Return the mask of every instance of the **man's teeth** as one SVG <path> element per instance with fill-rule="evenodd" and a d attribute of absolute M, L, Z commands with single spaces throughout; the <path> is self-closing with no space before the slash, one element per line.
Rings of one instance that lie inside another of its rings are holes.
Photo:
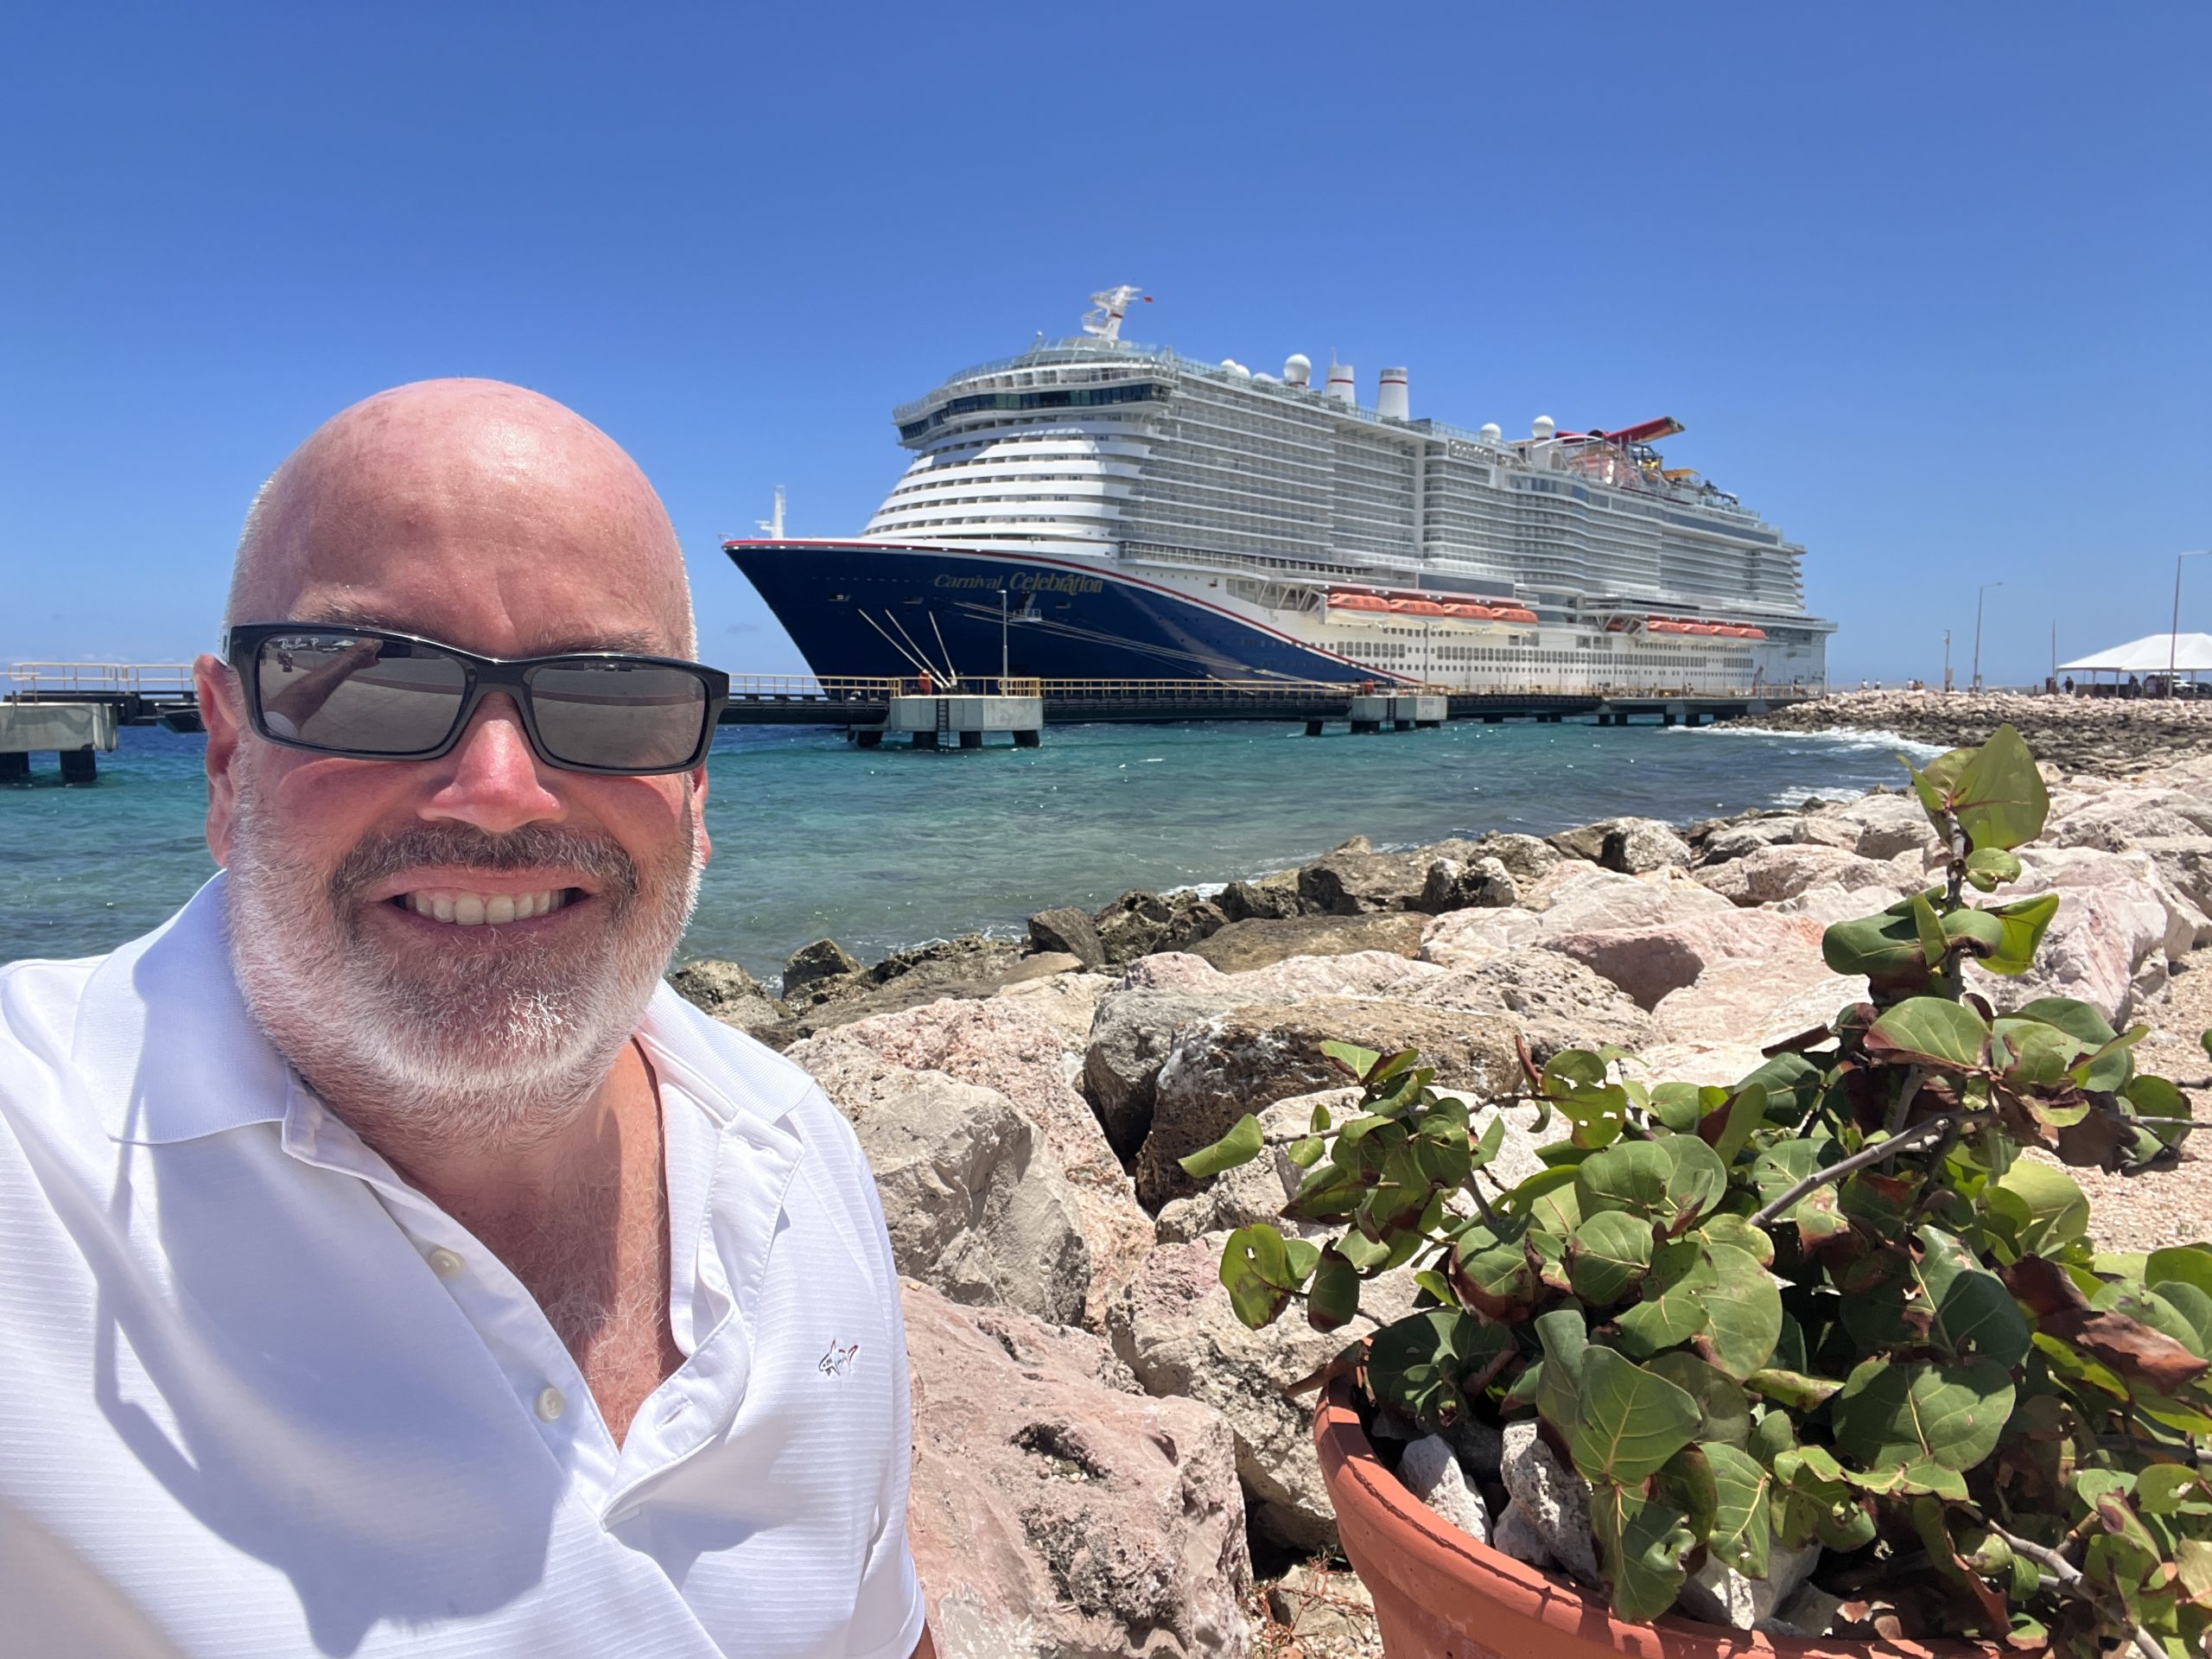
<path fill-rule="evenodd" d="M 434 889 L 411 891 L 402 896 L 406 908 L 438 921 L 462 925 L 510 923 L 546 914 L 569 903 L 569 889 L 556 889 L 523 894 L 486 894 L 460 890 Z"/>

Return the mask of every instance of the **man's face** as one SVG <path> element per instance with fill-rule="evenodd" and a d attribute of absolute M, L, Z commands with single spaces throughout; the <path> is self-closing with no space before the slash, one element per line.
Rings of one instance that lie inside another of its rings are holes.
<path fill-rule="evenodd" d="M 420 1102 L 425 1135 L 528 1133 L 531 1101 L 588 1093 L 631 1033 L 681 933 L 706 854 L 704 771 L 635 779 L 579 773 L 548 767 L 533 755 L 516 706 L 503 694 L 487 697 L 454 748 L 435 761 L 391 762 L 323 756 L 267 743 L 247 728 L 234 675 L 203 658 L 200 696 L 210 733 L 210 846 L 229 871 L 233 953 L 250 1004 L 294 1063 L 327 1094 L 373 1092 Z M 312 441 L 271 488 L 270 575 L 249 604 L 275 608 L 232 620 L 372 626 L 503 658 L 605 649 L 683 656 L 688 619 L 671 604 L 667 563 L 678 556 L 641 478 L 598 434 L 534 421 L 535 405 L 442 408 L 403 406 L 353 441 Z"/>

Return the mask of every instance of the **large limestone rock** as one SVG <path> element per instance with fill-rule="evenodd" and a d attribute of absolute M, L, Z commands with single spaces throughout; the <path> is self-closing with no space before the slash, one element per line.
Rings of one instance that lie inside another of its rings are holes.
<path fill-rule="evenodd" d="M 1872 794 L 1840 808 L 1832 816 L 1838 823 L 1857 826 L 1859 834 L 1853 849 L 1862 857 L 1884 861 L 1905 853 L 1917 853 L 1935 844 L 1935 831 L 1916 797 L 1909 794 Z"/>
<path fill-rule="evenodd" d="M 1186 1397 L 1213 1408 L 1227 1418 L 1236 1440 L 1236 1466 L 1254 1524 L 1262 1535 L 1291 1548 L 1310 1552 L 1333 1547 L 1334 1521 L 1311 1437 L 1312 1397 L 1285 1398 L 1283 1388 L 1312 1374 L 1347 1344 L 1348 1332 L 1317 1333 L 1293 1312 L 1263 1331 L 1249 1331 L 1236 1318 L 1218 1278 L 1219 1260 L 1228 1234 L 1217 1232 L 1157 1249 L 1108 1314 L 1107 1332 L 1116 1351 L 1150 1395 Z M 1414 1287 L 1402 1269 L 1363 1287 L 1362 1310 L 1386 1323 L 1411 1312 Z"/>
<path fill-rule="evenodd" d="M 1867 999 L 1868 987 L 1864 976 L 1840 976 L 1828 969 L 1817 950 L 1800 947 L 1761 957 L 1720 959 L 1707 967 L 1693 983 L 1671 991 L 1656 1003 L 1651 1017 L 1664 1041 L 1749 1045 L 1756 1047 L 1791 1037 L 1832 1020 L 1840 1009 Z"/>
<path fill-rule="evenodd" d="M 1651 1009 L 1669 992 L 1694 982 L 1713 962 L 1733 958 L 1758 958 L 1808 946 L 1817 950 L 1822 929 L 1809 918 L 1777 915 L 1767 911 L 1733 911 L 1723 915 L 1694 915 L 1671 924 L 1630 928 L 1577 929 L 1545 934 L 1539 944 L 1580 961 L 1622 988 L 1641 1007 Z"/>
<path fill-rule="evenodd" d="M 1135 1203 L 1132 1185 L 1095 1114 L 1071 1082 L 1058 1031 L 1048 1019 L 1018 998 L 996 996 L 980 1001 L 948 1001 L 855 1022 L 840 1029 L 842 1039 L 865 1046 L 890 1062 L 918 1071 L 934 1071 L 1003 1094 L 1035 1122 L 1069 1181 L 1093 1268 L 1084 1320 L 1093 1329 L 1103 1308 L 1155 1241 L 1150 1217 Z"/>
<path fill-rule="evenodd" d="M 1687 867 L 1694 856 L 1688 845 L 1668 823 L 1649 818 L 1624 817 L 1612 820 L 1605 829 L 1597 861 L 1603 868 L 1634 875 L 1671 867 Z"/>
<path fill-rule="evenodd" d="M 1565 931 L 1643 927 L 1673 922 L 1701 914 L 1726 914 L 1733 908 L 1726 899 L 1671 868 L 1640 878 L 1585 865 L 1565 866 L 1539 884 L 1535 894 L 1545 902 L 1541 910 L 1503 909 L 1455 912 L 1435 918 L 1423 930 L 1421 958 L 1448 968 L 1471 969 Z"/>
<path fill-rule="evenodd" d="M 1122 1158 L 1135 1158 L 1152 1125 L 1155 1081 L 1179 1028 L 1236 1005 L 1235 999 L 1173 990 L 1132 988 L 1117 991 L 1101 1001 L 1084 1052 L 1083 1085 L 1115 1152 Z"/>
<path fill-rule="evenodd" d="M 1471 907 L 1503 907 L 1517 904 L 1520 895 L 1518 884 L 1502 862 L 1492 856 L 1467 862 L 1446 857 L 1430 865 L 1421 893 L 1413 907 L 1432 915 Z"/>
<path fill-rule="evenodd" d="M 1518 908 L 1486 908 L 1455 911 L 1437 917 L 1424 928 L 1420 944 L 1421 960 L 1450 969 L 1472 969 L 1532 945 L 1544 930 L 1539 914 Z"/>
<path fill-rule="evenodd" d="M 1302 913 L 1298 893 L 1298 871 L 1291 870 L 1230 882 L 1214 900 L 1230 922 L 1254 919 L 1285 919 Z"/>
<path fill-rule="evenodd" d="M 1135 1160 L 1139 1200 L 1150 1211 L 1194 1190 L 1176 1160 L 1220 1137 L 1240 1116 L 1285 1098 L 1342 1084 L 1345 1076 L 1320 1050 L 1324 1041 L 1346 1041 L 1385 1052 L 1416 1047 L 1437 1071 L 1439 1084 L 1456 1086 L 1479 1101 L 1511 1089 L 1521 1077 L 1511 1023 L 1500 1017 L 1358 998 L 1319 998 L 1289 1007 L 1234 1008 L 1180 1030 L 1156 1079 L 1153 1128 Z"/>
<path fill-rule="evenodd" d="M 1080 1229 L 1074 1196 L 1033 1123 L 1001 1095 L 943 1075 L 892 1065 L 861 1045 L 830 1037 L 810 1039 L 794 1052 L 854 1128 L 875 1176 L 899 1269 L 959 1303 L 1004 1306 L 1065 1325 L 1081 1319 L 1091 1276 L 1090 1250 Z"/>
<path fill-rule="evenodd" d="M 2037 950 L 2035 964 L 2023 976 L 2005 979 L 1968 964 L 1967 986 L 1989 997 L 2001 1009 L 2047 995 L 2068 996 L 2094 1006 L 2116 1028 L 2124 1027 L 2137 1001 L 2162 989 L 2167 976 L 2166 912 L 2148 887 L 2071 887 L 2059 889 L 2061 903 Z"/>
<path fill-rule="evenodd" d="M 824 982 L 849 978 L 864 973 L 862 964 L 833 940 L 824 938 L 799 948 L 787 959 L 782 977 L 782 989 L 786 999 L 813 990 Z"/>
<path fill-rule="evenodd" d="M 1700 864 L 1709 865 L 1746 855 L 1764 847 L 1782 844 L 1822 844 L 1857 852 L 1864 832 L 1862 825 L 1833 814 L 1763 816 L 1711 832 L 1705 839 L 1700 855 Z"/>
<path fill-rule="evenodd" d="M 1065 1058 L 1073 1059 L 1079 1066 L 1079 1057 L 1087 1045 L 1098 1006 L 1116 982 L 1104 975 L 1062 969 L 1033 978 L 1013 977 L 995 994 L 995 999 L 1014 1003 L 1045 1021 L 1058 1033 Z"/>
<path fill-rule="evenodd" d="M 1658 1039 L 1660 1027 L 1619 988 L 1580 963 L 1555 952 L 1535 950 L 1499 955 L 1471 968 L 1452 969 L 1398 986 L 1388 994 L 1394 999 L 1411 1005 L 1501 1014 L 1524 1035 L 1539 1064 L 1562 1049 L 1609 1043 L 1634 1051 Z"/>
<path fill-rule="evenodd" d="M 1203 939 L 1182 948 L 1224 973 L 1243 972 L 1294 957 L 1344 955 L 1357 951 L 1382 950 L 1410 958 L 1420 951 L 1423 930 L 1429 918 L 1414 912 L 1345 917 L 1318 915 L 1279 920 L 1249 920 L 1230 924 Z"/>
<path fill-rule="evenodd" d="M 1201 957 L 1185 953 L 1160 953 L 1132 965 L 1123 982 L 1127 986 L 1180 990 L 1243 1003 L 1294 1001 L 1317 996 L 1399 996 L 1407 987 L 1439 976 L 1443 969 L 1388 950 L 1358 950 L 1338 956 L 1291 957 L 1251 969 L 1224 974 Z"/>
<path fill-rule="evenodd" d="M 1551 1560 L 1572 1576 L 1589 1586 L 1599 1583 L 1594 1535 L 1591 1529 L 1589 1483 L 1541 1439 L 1535 1421 L 1530 1418 L 1504 1426 L 1501 1475 L 1512 1504 L 1533 1527 Z"/>
<path fill-rule="evenodd" d="M 1770 905 L 1795 897 L 1816 886 L 1835 886 L 1848 891 L 1866 889 L 1893 895 L 1903 874 L 1896 863 L 1868 858 L 1854 852 L 1815 843 L 1786 843 L 1767 846 L 1699 872 L 1701 883 L 1740 906 Z M 1877 910 L 1891 900 L 1886 895 L 1871 907 Z"/>
<path fill-rule="evenodd" d="M 1284 1219 L 1281 1211 L 1302 1180 L 1305 1172 L 1289 1160 L 1287 1137 L 1309 1133 L 1315 1107 L 1323 1107 L 1338 1118 L 1358 1099 L 1361 1090 L 1349 1086 L 1277 1101 L 1257 1115 L 1264 1135 L 1274 1143 L 1260 1157 L 1204 1182 L 1193 1195 L 1170 1202 L 1160 1211 L 1156 1228 L 1161 1243 L 1186 1242 L 1210 1232 L 1230 1232 L 1245 1225 L 1267 1222 L 1284 1232 L 1323 1236 L 1330 1228 Z"/>
<path fill-rule="evenodd" d="M 908 1535 L 931 1604 L 934 1641 L 944 1659 L 1061 1659 L 1062 1656 L 1145 1655 L 1149 1659 L 1242 1659 L 1250 1649 L 1239 1601 L 1251 1582 L 1234 1436 L 1219 1413 L 1192 1399 L 1150 1397 L 1131 1391 L 1125 1370 L 1099 1339 L 1002 1311 L 960 1307 L 911 1282 L 902 1287 L 913 1401 L 913 1455 Z"/>
<path fill-rule="evenodd" d="M 1511 832 L 1491 832 L 1472 839 L 1468 854 L 1462 855 L 1466 861 L 1478 862 L 1485 858 L 1497 858 L 1518 887 L 1533 887 L 1565 861 L 1559 850 L 1541 837 Z"/>
<path fill-rule="evenodd" d="M 1483 1499 L 1465 1476 L 1449 1440 L 1433 1433 L 1406 1446 L 1400 1458 L 1396 1476 L 1408 1491 L 1447 1522 L 1485 1545 L 1491 1541 L 1491 1517 Z"/>

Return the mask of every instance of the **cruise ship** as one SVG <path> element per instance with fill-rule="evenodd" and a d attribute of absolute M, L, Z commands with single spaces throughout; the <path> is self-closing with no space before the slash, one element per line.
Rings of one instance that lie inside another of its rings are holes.
<path fill-rule="evenodd" d="M 1366 407 L 1352 366 L 1332 360 L 1318 383 L 1308 357 L 1293 353 L 1275 374 L 1122 340 L 1133 286 L 1096 294 L 1079 334 L 958 372 L 894 414 L 899 440 L 914 458 L 860 535 L 839 541 L 785 537 L 781 492 L 764 537 L 725 544 L 819 677 L 931 677 L 941 686 L 1007 676 L 1058 680 L 1369 681 L 1479 690 L 1709 695 L 1821 687 L 1829 623 L 1805 613 L 1800 546 L 1690 469 L 1667 467 L 1654 444 L 1684 429 L 1668 417 L 1607 431 L 1571 432 L 1539 416 L 1524 439 L 1413 416 L 1407 369 L 1383 368 Z"/>

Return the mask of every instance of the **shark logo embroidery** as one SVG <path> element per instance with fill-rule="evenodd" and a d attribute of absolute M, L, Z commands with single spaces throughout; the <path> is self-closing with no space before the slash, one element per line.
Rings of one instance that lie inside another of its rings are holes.
<path fill-rule="evenodd" d="M 860 1351 L 859 1343 L 841 1346 L 834 1339 L 817 1367 L 825 1376 L 842 1376 L 845 1374 Z"/>

